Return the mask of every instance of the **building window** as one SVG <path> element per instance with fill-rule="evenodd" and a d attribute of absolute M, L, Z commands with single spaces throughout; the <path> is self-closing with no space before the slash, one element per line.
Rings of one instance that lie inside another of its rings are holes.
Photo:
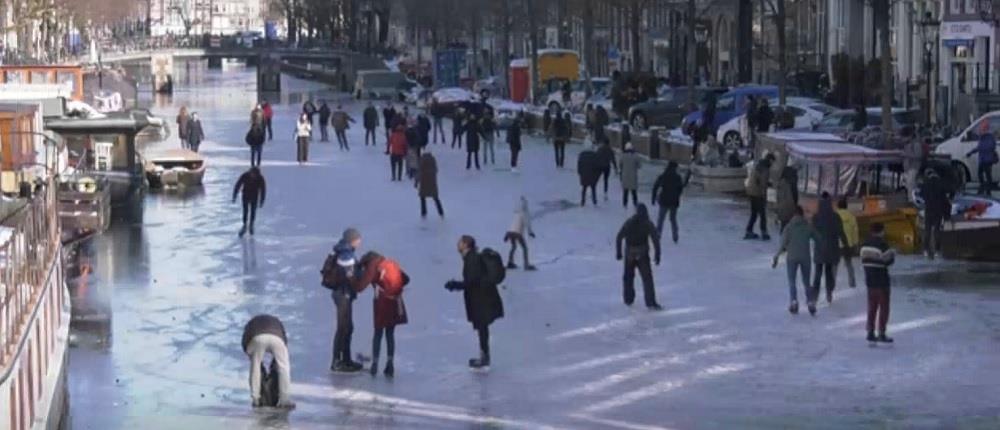
<path fill-rule="evenodd" d="M 965 0 L 965 8 L 964 13 L 969 14 L 977 13 L 976 0 Z"/>
<path fill-rule="evenodd" d="M 960 14 L 962 13 L 961 9 L 962 3 L 963 0 L 950 0 L 950 10 L 951 14 Z"/>

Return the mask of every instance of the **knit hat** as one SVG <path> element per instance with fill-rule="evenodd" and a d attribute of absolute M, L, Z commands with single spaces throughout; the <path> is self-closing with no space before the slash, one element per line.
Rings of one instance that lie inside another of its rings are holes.
<path fill-rule="evenodd" d="M 361 234 L 357 229 L 353 228 L 348 228 L 343 232 L 342 239 L 349 243 L 361 238 Z"/>

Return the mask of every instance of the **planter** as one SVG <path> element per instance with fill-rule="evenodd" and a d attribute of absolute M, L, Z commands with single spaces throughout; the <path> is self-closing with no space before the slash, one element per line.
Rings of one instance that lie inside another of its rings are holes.
<path fill-rule="evenodd" d="M 745 187 L 744 183 L 747 176 L 747 171 L 745 167 L 714 167 L 699 165 L 692 165 L 692 183 L 701 186 L 706 192 L 735 193 L 740 193 L 744 192 Z"/>

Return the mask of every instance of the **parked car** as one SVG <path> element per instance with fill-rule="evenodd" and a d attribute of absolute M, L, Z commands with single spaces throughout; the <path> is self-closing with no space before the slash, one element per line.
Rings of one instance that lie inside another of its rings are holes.
<path fill-rule="evenodd" d="M 446 115 L 450 115 L 461 105 L 480 100 L 477 95 L 470 91 L 460 87 L 443 88 L 433 92 L 431 96 L 431 103 L 437 103 L 443 110 Z"/>
<path fill-rule="evenodd" d="M 734 88 L 718 97 L 716 105 L 716 112 L 713 123 L 711 125 L 712 129 L 716 129 L 733 118 L 745 113 L 749 96 L 752 96 L 757 99 L 763 98 L 769 100 L 770 105 L 774 106 L 779 94 L 778 86 L 764 85 L 747 85 Z M 701 122 L 702 110 L 698 110 L 687 115 L 681 123 L 682 128 L 686 128 L 689 124 Z M 786 96 L 795 96 L 798 92 L 793 88 L 786 88 Z"/>
<path fill-rule="evenodd" d="M 497 124 L 499 128 L 504 129 L 508 128 L 513 122 L 514 118 L 520 113 L 524 113 L 524 104 L 512 102 L 507 100 L 492 99 L 488 102 L 494 111 Z"/>
<path fill-rule="evenodd" d="M 606 86 L 600 93 L 595 93 L 585 101 L 585 105 L 593 105 L 595 109 L 599 106 L 602 106 L 608 113 L 610 118 L 614 121 L 616 121 L 620 119 L 612 107 L 612 101 L 610 97 L 610 86 Z"/>
<path fill-rule="evenodd" d="M 579 80 L 571 84 L 573 88 L 571 94 L 569 110 L 579 110 L 583 108 L 587 99 L 586 80 Z M 548 94 L 545 104 L 551 111 L 560 110 L 568 106 L 564 106 L 563 94 L 560 88 Z M 610 89 L 610 78 L 602 77 L 591 78 L 592 94 L 598 94 Z"/>
<path fill-rule="evenodd" d="M 948 155 L 951 159 L 951 164 L 955 170 L 959 181 L 963 183 L 972 182 L 978 182 L 978 156 L 974 154 L 971 158 L 965 155 L 977 147 L 980 131 L 984 123 L 988 124 L 990 132 L 995 135 L 1000 132 L 1000 111 L 994 111 L 985 114 L 959 133 L 940 144 L 934 149 L 934 154 Z M 1000 178 L 1000 162 L 992 168 L 993 179 Z"/>
<path fill-rule="evenodd" d="M 628 111 L 628 121 L 635 129 L 643 129 L 653 126 L 662 126 L 670 128 L 678 126 L 683 118 L 694 110 L 695 106 L 688 106 L 688 87 L 663 87 L 655 99 L 633 105 Z M 720 95 L 728 91 L 723 87 L 696 87 L 694 99 L 697 103 L 703 103 L 710 94 Z"/>
<path fill-rule="evenodd" d="M 835 109 L 817 100 L 808 98 L 788 97 L 784 109 L 793 115 L 794 121 L 792 129 L 805 130 L 811 129 L 822 120 L 825 114 Z M 744 113 L 721 125 L 716 132 L 717 139 L 727 147 L 742 147 L 747 138 L 741 134 L 741 123 L 747 115 Z M 776 116 L 780 118 L 782 106 L 773 106 Z"/>
<path fill-rule="evenodd" d="M 403 73 L 384 70 L 362 70 L 357 73 L 357 77 L 354 89 L 354 94 L 357 99 L 370 98 L 396 98 L 400 91 L 400 85 L 409 81 Z"/>
<path fill-rule="evenodd" d="M 487 78 L 481 79 L 475 82 L 473 86 L 473 92 L 483 97 L 488 98 L 500 94 L 500 84 L 497 78 L 492 76 Z"/>
<path fill-rule="evenodd" d="M 856 114 L 854 110 L 838 110 L 824 117 L 814 128 L 815 131 L 844 135 L 853 131 L 854 123 Z M 892 108 L 892 114 L 895 130 L 907 125 L 916 125 L 918 122 L 918 111 L 910 110 L 899 108 Z M 867 122 L 868 126 L 880 126 L 882 123 L 881 113 L 882 111 L 880 107 L 866 108 Z"/>

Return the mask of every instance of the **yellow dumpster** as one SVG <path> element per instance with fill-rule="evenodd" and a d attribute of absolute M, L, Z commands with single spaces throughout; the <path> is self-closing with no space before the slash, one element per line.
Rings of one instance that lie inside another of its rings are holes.
<path fill-rule="evenodd" d="M 861 214 L 857 216 L 860 236 L 863 242 L 868 235 L 872 224 L 879 222 L 885 224 L 886 238 L 887 242 L 900 254 L 912 254 L 919 251 L 919 240 L 917 232 L 917 211 L 913 208 L 903 208 L 898 210 L 875 214 Z"/>

